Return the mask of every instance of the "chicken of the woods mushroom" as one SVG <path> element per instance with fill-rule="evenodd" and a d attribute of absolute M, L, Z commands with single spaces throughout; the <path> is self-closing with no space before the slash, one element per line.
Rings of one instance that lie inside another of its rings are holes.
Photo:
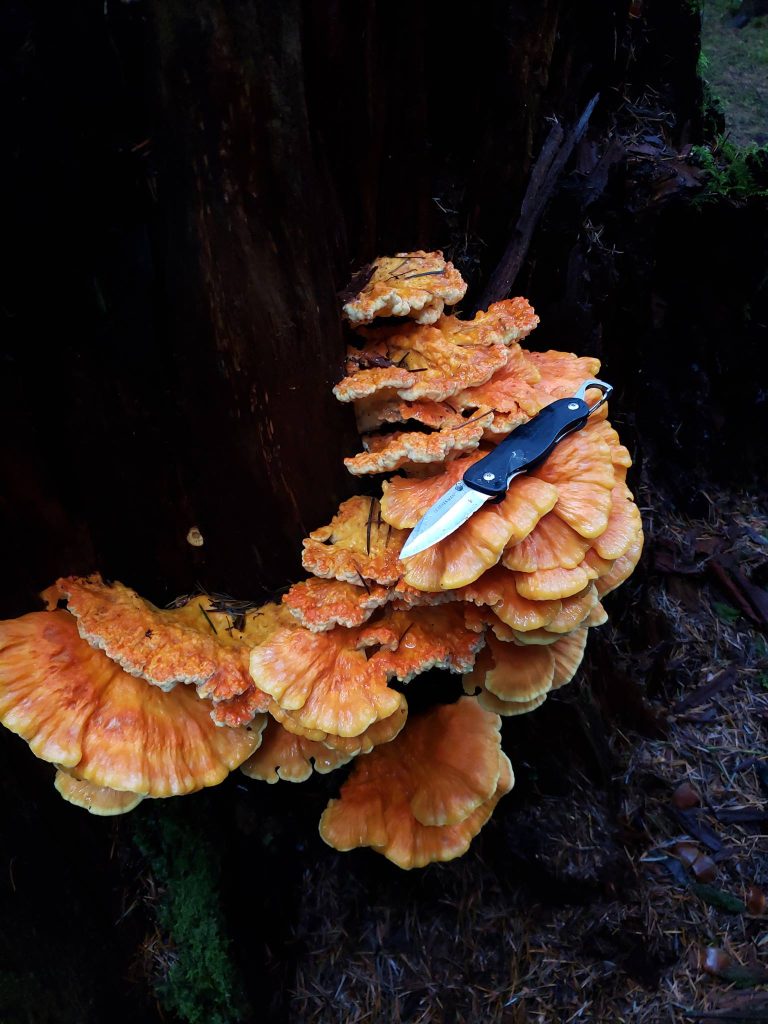
<path fill-rule="evenodd" d="M 355 477 L 385 476 L 374 496 L 353 496 L 303 541 L 302 561 L 309 578 L 294 584 L 279 602 L 260 606 L 202 594 L 160 610 L 121 582 L 105 583 L 100 576 L 62 578 L 42 594 L 48 609 L 0 623 L 0 721 L 56 768 L 54 784 L 64 799 L 97 815 L 125 814 L 146 800 L 180 795 L 220 783 L 236 766 L 252 780 L 301 782 L 355 763 L 319 822 L 322 839 L 339 851 L 367 845 L 406 870 L 461 856 L 514 783 L 510 761 L 501 748 L 501 719 L 531 712 L 578 673 L 590 632 L 608 619 L 601 600 L 631 575 L 644 545 L 641 518 L 626 479 L 631 459 L 601 407 L 584 428 L 561 441 L 541 465 L 514 480 L 502 502 L 485 506 L 445 540 L 404 561 L 400 550 L 422 514 L 480 458 L 551 402 L 571 395 L 600 369 L 597 360 L 559 351 L 532 352 L 524 344 L 539 320 L 524 297 L 504 300 L 466 320 L 449 310 L 467 291 L 459 271 L 439 253 L 420 250 L 377 259 L 355 277 L 344 298 L 343 315 L 357 336 L 347 350 L 345 371 L 333 394 L 354 409 L 363 448 L 344 460 Z M 407 688 L 429 668 L 460 674 L 465 695 L 408 719 Z"/>

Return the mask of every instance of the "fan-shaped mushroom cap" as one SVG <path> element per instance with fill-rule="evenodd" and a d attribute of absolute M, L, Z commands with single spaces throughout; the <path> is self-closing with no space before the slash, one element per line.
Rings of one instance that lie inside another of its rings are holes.
<path fill-rule="evenodd" d="M 552 689 L 557 689 L 571 681 L 579 668 L 583 659 L 588 635 L 588 627 L 582 626 L 565 635 L 549 648 L 554 658 L 554 671 L 552 683 Z"/>
<path fill-rule="evenodd" d="M 644 537 L 642 529 L 638 536 L 626 553 L 614 561 L 609 571 L 598 579 L 596 583 L 598 593 L 601 598 L 615 589 L 629 578 L 639 561 L 643 549 Z"/>
<path fill-rule="evenodd" d="M 334 389 L 335 396 L 342 401 L 369 399 L 381 391 L 388 402 L 394 400 L 441 402 L 467 388 L 483 384 L 510 359 L 511 351 L 507 348 L 511 341 L 530 330 L 538 321 L 525 300 L 509 300 L 495 304 L 469 322 L 453 317 L 440 317 L 431 327 L 410 323 L 367 330 L 365 348 L 348 350 L 346 376 Z"/>
<path fill-rule="evenodd" d="M 416 382 L 418 375 L 405 368 L 394 365 L 374 366 L 367 365 L 373 360 L 380 360 L 385 358 L 369 353 L 364 357 L 357 354 L 357 350 L 349 349 L 347 359 L 347 367 L 350 374 L 337 384 L 333 390 L 335 396 L 339 401 L 348 402 L 363 400 L 382 393 L 389 395 L 411 388 Z M 355 369 L 356 362 L 365 362 L 365 369 Z"/>
<path fill-rule="evenodd" d="M 383 435 L 370 435 L 362 439 L 366 451 L 353 457 L 344 459 L 345 467 L 354 475 L 388 472 L 417 464 L 441 462 L 460 452 L 476 449 L 493 417 L 492 412 L 432 433 L 414 432 L 399 432 Z"/>
<path fill-rule="evenodd" d="M 325 774 L 349 762 L 355 756 L 338 750 L 332 750 L 320 743 L 292 734 L 272 718 L 266 727 L 261 746 L 239 768 L 248 777 L 274 784 L 280 779 L 296 783 L 306 781 L 314 771 Z"/>
<path fill-rule="evenodd" d="M 464 390 L 453 396 L 450 401 L 452 407 L 463 410 L 473 410 L 477 413 L 490 413 L 493 421 L 489 426 L 489 436 L 506 433 L 535 416 L 551 399 L 538 393 L 534 386 L 540 379 L 540 372 L 518 345 L 510 350 L 507 362 L 487 382 Z"/>
<path fill-rule="evenodd" d="M 409 402 L 392 395 L 391 391 L 384 389 L 370 397 L 354 401 L 357 426 L 359 433 L 364 434 L 376 429 L 384 424 L 404 422 L 414 420 L 430 428 L 437 429 L 460 426 L 464 423 L 464 417 L 448 404 L 425 400 Z"/>
<path fill-rule="evenodd" d="M 289 732 L 299 737 L 323 744 L 330 749 L 339 751 L 352 756 L 369 753 L 375 746 L 389 742 L 397 736 L 405 724 L 408 712 L 406 698 L 400 694 L 397 710 L 386 718 L 376 721 L 356 737 L 343 737 L 327 733 L 321 730 L 305 728 L 296 721 L 293 712 L 283 709 L 274 700 L 269 713 Z"/>
<path fill-rule="evenodd" d="M 357 495 L 344 502 L 330 524 L 312 532 L 304 542 L 302 561 L 305 569 L 317 576 L 353 583 L 362 583 L 365 579 L 388 585 L 396 583 L 403 574 L 403 567 L 399 560 L 399 554 L 407 534 L 381 521 L 378 501 Z"/>
<path fill-rule="evenodd" d="M 547 694 L 542 694 L 528 701 L 512 702 L 502 700 L 483 688 L 477 694 L 476 699 L 481 707 L 490 712 L 498 714 L 503 717 L 514 717 L 529 713 L 544 704 L 547 698 Z"/>
<path fill-rule="evenodd" d="M 558 497 L 553 512 L 583 537 L 591 539 L 599 536 L 607 527 L 615 481 L 611 449 L 598 430 L 599 424 L 590 420 L 584 428 L 568 436 L 559 443 L 541 466 L 533 471 L 533 475 L 557 487 Z"/>
<path fill-rule="evenodd" d="M 292 721 L 304 730 L 315 730 L 342 737 L 356 737 L 375 722 L 393 715 L 400 705 L 400 695 L 386 685 L 393 676 L 405 682 L 431 667 L 441 667 L 464 673 L 473 662 L 483 639 L 465 627 L 460 608 L 447 607 L 441 608 L 418 608 L 407 611 L 387 610 L 377 622 L 354 629 L 336 628 L 316 635 L 300 629 L 281 632 L 252 652 L 251 670 L 256 686 L 270 694 L 283 710 L 292 712 Z M 365 648 L 381 648 L 371 653 Z"/>
<path fill-rule="evenodd" d="M 596 576 L 595 570 L 584 561 L 580 566 L 570 569 L 560 568 L 541 570 L 529 573 L 515 573 L 516 586 L 520 595 L 530 600 L 555 600 L 568 598 L 583 591 Z"/>
<path fill-rule="evenodd" d="M 599 602 L 596 586 L 591 582 L 583 591 L 560 601 L 560 609 L 552 619 L 543 626 L 544 630 L 551 633 L 567 634 L 582 624 L 587 622 L 589 616 Z"/>
<path fill-rule="evenodd" d="M 498 799 L 512 787 L 513 778 L 507 757 L 500 751 L 499 718 L 486 712 L 472 699 L 462 698 L 455 704 L 436 708 L 411 721 L 396 740 L 373 751 L 369 756 L 358 760 L 337 801 L 332 799 L 320 821 L 320 834 L 328 844 L 341 851 L 369 845 L 405 869 L 460 857 L 490 815 Z"/>
<path fill-rule="evenodd" d="M 185 686 L 167 693 L 127 674 L 117 664 L 79 638 L 75 618 L 63 611 L 33 613 L 0 623 L 0 722 L 26 740 L 36 757 L 73 769 L 79 777 L 98 786 L 159 797 L 178 795 L 218 784 L 256 748 L 264 722 L 255 723 L 252 729 L 217 729 L 210 717 L 211 705 Z"/>
<path fill-rule="evenodd" d="M 607 526 L 604 532 L 594 540 L 593 545 L 598 555 L 607 560 L 616 560 L 626 553 L 636 540 L 642 529 L 642 517 L 635 503 L 631 492 L 624 483 L 620 482 L 613 488 L 611 509 Z"/>
<path fill-rule="evenodd" d="M 561 612 L 561 601 L 528 600 L 519 594 L 516 584 L 516 575 L 501 566 L 497 566 L 484 574 L 475 582 L 463 588 L 459 593 L 462 598 L 473 603 L 490 607 L 502 622 L 516 630 L 524 632 L 546 626 Z"/>
<path fill-rule="evenodd" d="M 552 400 L 572 396 L 584 381 L 596 377 L 600 369 L 600 361 L 593 357 L 578 357 L 571 353 L 550 350 L 545 352 L 526 352 L 529 359 L 541 375 L 537 387 L 537 392 L 543 396 L 547 396 Z M 596 393 L 591 389 L 587 394 L 588 400 Z"/>
<path fill-rule="evenodd" d="M 394 634 L 396 645 L 386 644 L 374 657 L 390 676 L 407 684 L 416 676 L 432 668 L 439 668 L 463 674 L 474 662 L 476 653 L 482 646 L 482 637 L 466 627 L 461 607 L 454 605 L 437 607 L 427 606 L 388 613 L 386 625 Z"/>
<path fill-rule="evenodd" d="M 337 628 L 321 633 L 313 633 L 300 629 L 279 632 L 269 641 L 254 650 L 251 659 L 251 672 L 257 687 L 269 693 L 282 708 L 294 712 L 293 719 L 299 726 L 340 736 L 357 736 L 376 721 L 394 713 L 399 705 L 399 694 L 387 687 L 387 673 L 374 656 L 368 659 L 364 650 L 365 642 L 360 629 Z"/>
<path fill-rule="evenodd" d="M 232 698 L 252 686 L 248 671 L 248 646 L 214 629 L 210 616 L 201 610 L 202 597 L 180 609 L 160 610 L 121 583 L 105 584 L 99 574 L 88 577 L 71 577 L 58 580 L 56 585 L 66 597 L 68 610 L 76 617 L 79 634 L 92 646 L 101 649 L 129 673 L 139 676 L 162 689 L 171 689 L 179 682 L 195 684 L 200 696 L 216 700 Z M 266 710 L 266 697 L 260 710 Z"/>
<path fill-rule="evenodd" d="M 487 645 L 478 656 L 475 668 L 472 673 L 465 675 L 462 680 L 465 693 L 472 696 L 484 710 L 505 717 L 514 717 L 533 711 L 545 702 L 549 688 L 539 693 L 527 700 L 523 699 L 507 700 L 501 698 L 488 690 L 485 685 L 485 677 L 495 669 L 494 653 Z M 503 679 L 503 672 L 500 672 L 499 679 Z"/>
<path fill-rule="evenodd" d="M 601 603 L 598 600 L 598 602 L 584 621 L 584 625 L 590 628 L 595 628 L 605 624 L 608 620 L 608 615 Z"/>
<path fill-rule="evenodd" d="M 564 685 L 573 678 L 583 658 L 588 630 L 585 626 L 571 632 L 544 646 L 534 645 L 519 646 L 514 643 L 500 641 L 493 631 L 486 635 L 486 648 L 479 654 L 474 670 L 465 676 L 463 682 L 465 692 L 471 694 L 478 693 L 478 699 L 482 706 L 501 715 L 515 715 L 525 713 L 541 705 L 550 691 Z"/>
<path fill-rule="evenodd" d="M 543 515 L 552 509 L 557 499 L 557 489 L 530 474 L 513 479 L 505 498 L 497 504 L 487 504 L 451 535 L 432 547 L 403 561 L 403 577 L 406 583 L 417 589 L 431 592 L 454 589 L 473 583 L 488 569 L 497 564 L 505 547 L 514 539 L 520 540 L 532 530 Z M 398 528 L 413 527 L 427 510 L 462 477 L 470 465 L 485 453 L 480 453 L 449 462 L 442 473 L 427 478 L 399 477 L 383 484 L 384 492 L 381 503 L 382 518 Z"/>
<path fill-rule="evenodd" d="M 528 702 L 547 692 L 551 689 L 554 672 L 554 658 L 550 646 L 534 646 L 520 647 L 513 643 L 499 642 L 492 633 L 487 638 L 487 648 L 493 660 L 493 666 L 486 671 L 484 679 L 480 680 L 485 689 L 502 700 L 516 702 Z"/>
<path fill-rule="evenodd" d="M 84 809 L 97 816 L 112 816 L 128 813 L 144 800 L 144 795 L 129 792 L 123 792 L 106 787 L 98 786 L 76 777 L 65 769 L 58 769 L 54 781 L 55 788 L 66 801 Z"/>
<path fill-rule="evenodd" d="M 330 749 L 346 753 L 351 757 L 361 754 L 368 754 L 376 747 L 382 744 L 391 742 L 402 730 L 406 723 L 408 712 L 407 702 L 404 696 L 400 695 L 400 704 L 397 710 L 391 715 L 374 723 L 357 737 L 341 737 L 330 734 L 326 735 L 322 742 Z"/>
<path fill-rule="evenodd" d="M 444 333 L 458 344 L 477 347 L 501 344 L 509 346 L 526 338 L 539 323 L 539 318 L 525 297 L 515 297 L 491 304 L 486 311 L 478 311 L 472 320 L 466 321 L 455 316 L 443 317 L 438 325 Z"/>
<path fill-rule="evenodd" d="M 322 632 L 339 625 L 350 628 L 358 626 L 369 619 L 375 610 L 389 601 L 391 592 L 386 588 L 373 583 L 366 587 L 336 580 L 311 578 L 293 585 L 283 599 L 284 604 L 301 625 L 313 632 Z"/>
<path fill-rule="evenodd" d="M 443 329 L 446 325 L 441 321 L 433 326 L 408 325 L 396 328 L 380 328 L 369 332 L 365 348 L 361 350 L 349 349 L 347 359 L 347 375 L 334 389 L 334 395 L 341 401 L 350 401 L 371 395 L 385 388 L 405 400 L 413 401 L 424 399 L 441 402 L 467 387 L 485 382 L 508 361 L 509 354 L 505 344 L 485 345 L 466 345 Z M 403 374 L 402 383 L 393 383 L 387 370 L 395 368 Z M 375 364 L 390 360 L 394 367 L 381 368 Z M 358 369 L 360 363 L 374 367 Z"/>
<path fill-rule="evenodd" d="M 451 262 L 446 262 L 441 251 L 429 252 L 419 250 L 412 253 L 399 253 L 392 257 L 379 257 L 370 267 L 365 269 L 353 279 L 352 288 L 357 286 L 356 280 L 362 276 L 365 282 L 360 288 L 360 292 L 343 306 L 344 314 L 352 325 L 369 324 L 377 316 L 413 316 L 417 322 L 427 324 L 434 322 L 442 314 L 445 304 L 451 305 L 463 299 L 467 286 Z"/>
<path fill-rule="evenodd" d="M 559 568 L 572 569 L 579 566 L 593 542 L 583 537 L 552 511 L 540 520 L 530 534 L 522 540 L 508 547 L 504 553 L 504 565 L 509 569 L 525 573 Z"/>

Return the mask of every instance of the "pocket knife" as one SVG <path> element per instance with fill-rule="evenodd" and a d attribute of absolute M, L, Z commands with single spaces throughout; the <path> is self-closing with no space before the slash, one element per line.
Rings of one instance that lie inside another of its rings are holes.
<path fill-rule="evenodd" d="M 557 400 L 546 406 L 533 418 L 515 429 L 489 454 L 472 465 L 458 482 L 437 500 L 415 526 L 400 553 L 400 559 L 409 558 L 429 548 L 454 532 L 488 501 L 499 502 L 505 497 L 510 483 L 515 477 L 530 470 L 545 460 L 560 440 L 569 434 L 584 427 L 590 415 L 606 402 L 613 387 L 602 380 L 590 379 L 582 384 L 574 396 Z M 589 406 L 584 399 L 589 388 L 599 389 L 603 395 L 595 405 Z"/>

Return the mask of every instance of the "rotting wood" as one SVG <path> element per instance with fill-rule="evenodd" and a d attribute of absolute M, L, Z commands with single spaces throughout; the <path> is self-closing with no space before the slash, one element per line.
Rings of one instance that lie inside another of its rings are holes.
<path fill-rule="evenodd" d="M 545 141 L 533 170 L 521 207 L 521 212 L 504 255 L 491 277 L 476 306 L 476 310 L 485 309 L 491 304 L 508 296 L 526 257 L 535 229 L 550 199 L 575 146 L 583 136 L 599 98 L 599 93 L 594 95 L 571 130 L 565 135 L 559 123 L 555 122 Z"/>

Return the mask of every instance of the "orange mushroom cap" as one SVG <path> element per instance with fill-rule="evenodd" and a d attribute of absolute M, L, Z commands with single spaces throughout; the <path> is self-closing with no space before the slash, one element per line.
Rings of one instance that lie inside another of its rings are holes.
<path fill-rule="evenodd" d="M 533 601 L 523 597 L 519 594 L 516 584 L 516 575 L 499 565 L 485 573 L 475 582 L 463 588 L 460 592 L 462 598 L 473 603 L 490 607 L 498 618 L 509 627 L 522 632 L 547 626 L 561 611 L 561 602 L 557 600 L 550 601 L 538 600 Z"/>
<path fill-rule="evenodd" d="M 502 642 L 493 633 L 486 636 L 487 646 L 478 657 L 474 670 L 465 676 L 463 681 L 465 692 L 472 694 L 477 693 L 480 705 L 503 716 L 526 713 L 540 706 L 550 691 L 564 685 L 573 678 L 583 658 L 588 632 L 587 627 L 581 627 L 545 646 L 532 645 L 520 647 L 514 643 Z"/>
<path fill-rule="evenodd" d="M 112 816 L 128 813 L 144 800 L 144 795 L 128 792 L 124 792 L 96 785 L 76 777 L 65 769 L 58 769 L 53 784 L 63 799 L 98 816 Z"/>
<path fill-rule="evenodd" d="M 435 708 L 410 722 L 397 739 L 358 760 L 337 801 L 332 799 L 320 821 L 320 834 L 326 843 L 341 851 L 369 845 L 405 869 L 460 857 L 490 815 L 498 799 L 512 787 L 513 778 L 507 757 L 500 751 L 499 718 L 482 710 L 474 699 L 462 698 L 455 704 Z"/>
<path fill-rule="evenodd" d="M 464 417 L 453 408 L 448 402 L 440 403 L 429 400 L 405 401 L 389 390 L 383 389 L 369 397 L 355 400 L 355 412 L 358 432 L 364 434 L 376 429 L 384 424 L 397 423 L 413 420 L 434 429 L 461 426 L 464 422 Z"/>
<path fill-rule="evenodd" d="M 571 569 L 559 568 L 543 570 L 527 573 L 515 573 L 515 584 L 520 595 L 530 600 L 548 601 L 568 598 L 582 592 L 597 575 L 594 569 L 585 560 L 581 565 Z"/>
<path fill-rule="evenodd" d="M 417 608 L 406 611 L 386 610 L 376 622 L 354 629 L 336 628 L 316 635 L 303 630 L 282 631 L 251 653 L 251 672 L 258 687 L 271 695 L 281 708 L 292 713 L 293 722 L 304 730 L 315 730 L 341 737 L 356 737 L 375 722 L 393 715 L 400 707 L 400 695 L 386 685 L 393 676 L 404 682 L 432 667 L 441 667 L 464 673 L 474 662 L 475 653 L 482 645 L 482 637 L 466 628 L 460 609 L 448 606 L 443 608 Z M 379 647 L 373 653 L 365 649 Z"/>
<path fill-rule="evenodd" d="M 347 375 L 333 390 L 339 401 L 359 401 L 383 393 L 388 403 L 397 397 L 404 400 L 440 402 L 468 388 L 483 384 L 511 358 L 510 342 L 528 332 L 538 321 L 525 300 L 509 300 L 494 305 L 470 321 L 462 321 L 455 317 L 440 317 L 431 327 L 412 323 L 391 327 L 376 328 L 365 331 L 366 343 L 363 349 L 349 348 L 347 356 Z"/>
<path fill-rule="evenodd" d="M 366 657 L 361 629 L 337 628 L 321 633 L 312 633 L 304 629 L 282 631 L 252 652 L 250 669 L 256 686 L 271 695 L 282 708 L 294 712 L 294 721 L 302 727 L 342 736 L 357 736 L 373 723 L 394 713 L 399 705 L 399 694 L 387 686 L 388 674 L 374 657 Z"/>
<path fill-rule="evenodd" d="M 397 710 L 386 718 L 376 721 L 356 737 L 342 737 L 316 729 L 305 728 L 296 721 L 293 712 L 283 709 L 274 700 L 270 708 L 270 714 L 289 732 L 299 737 L 323 744 L 330 749 L 338 750 L 353 757 L 359 754 L 368 754 L 375 746 L 389 742 L 397 736 L 403 727 L 407 718 L 408 708 L 405 697 L 401 693 Z"/>
<path fill-rule="evenodd" d="M 65 611 L 33 613 L 0 623 L 0 722 L 24 739 L 37 757 L 74 770 L 78 777 L 99 786 L 157 797 L 178 795 L 218 784 L 256 748 L 264 722 L 255 723 L 251 729 L 219 729 L 210 718 L 211 705 L 183 686 L 167 693 L 127 674 L 118 665 L 79 637 L 75 619 Z"/>
<path fill-rule="evenodd" d="M 511 702 L 502 700 L 483 688 L 482 688 L 475 698 L 481 707 L 490 712 L 498 714 L 503 717 L 515 717 L 532 712 L 545 703 L 548 694 L 542 694 L 525 702 Z"/>
<path fill-rule="evenodd" d="M 368 754 L 376 747 L 382 744 L 391 742 L 404 729 L 408 714 L 408 707 L 405 696 L 401 695 L 400 704 L 395 713 L 374 723 L 357 737 L 341 737 L 330 734 L 326 735 L 322 742 L 327 747 L 347 754 L 352 757 L 362 754 Z"/>
<path fill-rule="evenodd" d="M 532 530 L 543 515 L 552 509 L 557 499 L 557 489 L 531 475 L 524 475 L 513 480 L 504 499 L 497 504 L 487 504 L 447 538 L 402 563 L 404 582 L 417 589 L 428 591 L 450 590 L 473 583 L 488 569 L 497 564 L 505 548 L 513 539 L 520 540 Z M 471 464 L 483 456 L 485 452 L 456 459 L 449 463 L 442 473 L 427 478 L 399 477 L 384 483 L 381 504 L 382 519 L 399 528 L 413 527 L 428 509 L 461 478 Z"/>
<path fill-rule="evenodd" d="M 613 488 L 611 509 L 607 526 L 604 532 L 594 540 L 593 545 L 598 555 L 607 560 L 615 560 L 625 554 L 633 544 L 642 530 L 642 517 L 634 501 L 632 493 L 622 481 Z"/>
<path fill-rule="evenodd" d="M 579 566 L 592 542 L 582 536 L 554 513 L 550 512 L 540 520 L 528 536 L 505 550 L 503 560 L 508 569 L 526 573 L 559 568 L 571 569 Z"/>
<path fill-rule="evenodd" d="M 370 584 L 367 588 L 347 582 L 325 579 L 311 578 L 293 585 L 283 599 L 283 603 L 302 626 L 313 632 L 322 632 L 339 625 L 350 628 L 358 626 L 367 621 L 376 609 L 387 603 L 391 596 L 391 590 L 376 584 Z"/>
<path fill-rule="evenodd" d="M 425 399 L 441 402 L 467 387 L 483 383 L 508 361 L 509 353 L 504 344 L 465 347 L 442 331 L 440 322 L 433 326 L 410 325 L 395 329 L 381 328 L 370 332 L 365 349 L 349 349 L 347 357 L 347 376 L 332 390 L 339 401 L 350 401 L 370 396 L 385 388 L 395 391 L 396 395 L 405 400 Z M 394 366 L 357 369 L 357 363 L 374 364 L 389 360 Z M 403 375 L 401 381 L 388 371 L 394 369 Z"/>
<path fill-rule="evenodd" d="M 287 730 L 274 719 L 270 719 L 265 731 L 261 745 L 240 767 L 241 771 L 250 778 L 274 784 L 280 779 L 296 783 L 304 782 L 312 775 L 313 769 L 320 774 L 325 774 L 349 762 L 354 756 L 339 750 L 332 750 L 320 743 L 295 735 Z"/>
<path fill-rule="evenodd" d="M 416 676 L 432 668 L 439 668 L 462 673 L 474 664 L 475 656 L 483 643 L 483 638 L 466 626 L 461 607 L 454 605 L 437 607 L 428 606 L 389 612 L 385 626 L 396 636 L 396 646 L 386 645 L 374 657 L 390 677 L 394 676 L 403 683 L 408 683 Z"/>
<path fill-rule="evenodd" d="M 319 577 L 361 584 L 367 579 L 386 585 L 395 584 L 403 574 L 403 567 L 399 560 L 399 554 L 407 534 L 382 521 L 379 514 L 379 503 L 374 499 L 356 496 L 342 503 L 338 512 L 329 525 L 314 531 L 303 542 L 304 548 L 302 560 L 305 569 Z"/>
<path fill-rule="evenodd" d="M 160 610 L 121 583 L 105 584 L 99 574 L 88 577 L 71 577 L 57 580 L 57 588 L 66 596 L 68 610 L 76 617 L 79 634 L 94 647 L 101 649 L 129 673 L 139 676 L 162 689 L 171 689 L 179 682 L 195 684 L 200 696 L 216 700 L 231 698 L 252 686 L 248 671 L 248 645 L 238 643 L 224 633 L 220 634 L 195 601 L 180 609 Z M 259 710 L 266 710 L 267 700 Z"/>
<path fill-rule="evenodd" d="M 582 626 L 565 635 L 549 648 L 553 655 L 555 664 L 552 685 L 552 689 L 557 689 L 571 681 L 579 668 L 583 659 L 588 636 L 588 627 Z"/>
<path fill-rule="evenodd" d="M 533 470 L 533 475 L 557 487 L 558 497 L 553 512 L 583 537 L 590 539 L 597 537 L 606 529 L 610 512 L 615 477 L 610 447 L 599 431 L 599 423 L 590 420 L 584 428 L 568 436 L 559 443 L 541 466 Z"/>
<path fill-rule="evenodd" d="M 370 268 L 365 268 L 361 275 L 369 274 L 358 294 L 343 305 L 343 313 L 352 325 L 369 324 L 376 316 L 413 316 L 417 322 L 427 324 L 434 322 L 442 313 L 446 303 L 452 305 L 462 299 L 468 287 L 453 264 L 445 261 L 441 251 L 429 252 L 420 250 L 410 253 L 398 253 L 393 257 L 379 257 Z"/>
<path fill-rule="evenodd" d="M 453 408 L 464 410 L 472 410 L 476 413 L 490 413 L 493 418 L 488 430 L 488 436 L 504 434 L 536 415 L 551 399 L 538 393 L 534 386 L 540 379 L 540 373 L 523 350 L 516 346 L 510 350 L 507 362 L 485 383 L 465 389 L 452 397 L 450 403 Z"/>
<path fill-rule="evenodd" d="M 584 621 L 584 625 L 590 628 L 595 628 L 605 624 L 608 620 L 607 612 L 599 601 L 598 602 Z"/>
<path fill-rule="evenodd" d="M 417 464 L 442 462 L 460 452 L 476 449 L 492 419 L 493 414 L 489 413 L 431 433 L 415 432 L 399 432 L 383 435 L 370 435 L 362 440 L 366 451 L 344 460 L 345 466 L 354 475 L 388 472 Z"/>
<path fill-rule="evenodd" d="M 553 400 L 572 396 L 585 380 L 596 378 L 600 369 L 600 361 L 593 357 L 578 357 L 571 353 L 550 350 L 545 352 L 531 352 L 527 353 L 529 359 L 541 375 L 536 387 L 537 392 L 542 396 Z M 587 394 L 590 399 L 594 393 L 591 389 Z"/>
<path fill-rule="evenodd" d="M 587 621 L 591 613 L 599 604 L 597 589 L 594 583 L 590 583 L 584 590 L 560 601 L 560 609 L 552 619 L 543 626 L 544 630 L 551 633 L 565 634 L 570 632 Z"/>
<path fill-rule="evenodd" d="M 466 678 L 467 686 L 485 689 L 503 701 L 527 703 L 550 691 L 554 674 L 554 656 L 549 646 L 535 646 L 521 647 L 513 643 L 499 641 L 492 632 L 486 639 L 487 647 L 475 668 Z"/>
<path fill-rule="evenodd" d="M 629 578 L 639 561 L 643 549 L 644 537 L 642 529 L 638 536 L 626 553 L 614 561 L 609 571 L 598 579 L 596 585 L 598 593 L 601 598 L 615 589 Z"/>

